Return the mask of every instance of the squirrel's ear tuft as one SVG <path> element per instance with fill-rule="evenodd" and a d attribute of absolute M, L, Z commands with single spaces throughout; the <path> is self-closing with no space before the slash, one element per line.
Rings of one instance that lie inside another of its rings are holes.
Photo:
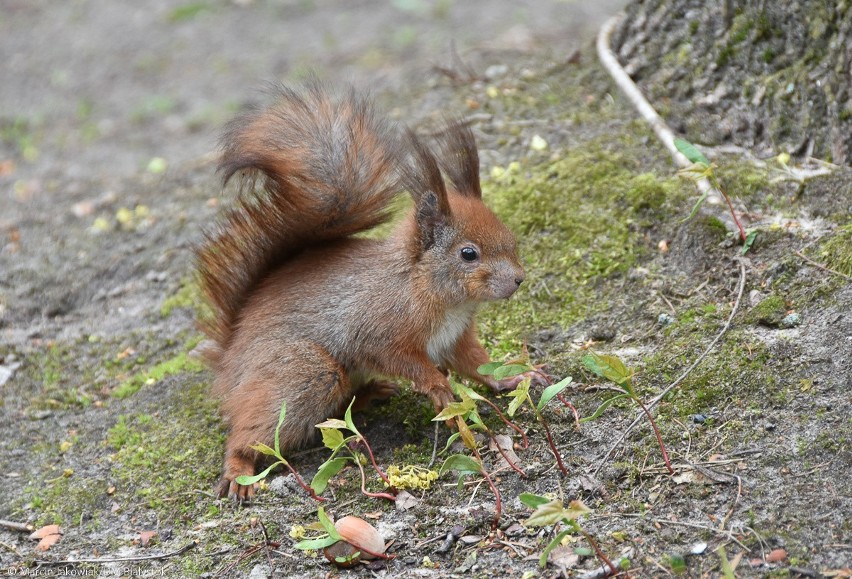
<path fill-rule="evenodd" d="M 408 159 L 401 163 L 401 180 L 414 199 L 418 235 L 421 252 L 429 249 L 434 243 L 438 228 L 448 223 L 451 214 L 444 181 L 436 159 L 432 152 L 410 129 L 406 138 Z"/>
<path fill-rule="evenodd" d="M 481 192 L 479 170 L 479 159 L 477 145 L 472 131 L 468 126 L 457 120 L 450 120 L 438 138 L 440 146 L 440 166 L 456 191 L 461 195 L 476 198 L 481 198 Z"/>

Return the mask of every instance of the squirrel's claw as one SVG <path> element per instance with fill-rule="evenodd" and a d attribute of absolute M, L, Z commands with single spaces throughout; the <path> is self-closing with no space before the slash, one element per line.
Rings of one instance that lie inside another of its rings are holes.
<path fill-rule="evenodd" d="M 218 483 L 216 489 L 216 495 L 220 498 L 226 498 L 238 504 L 251 503 L 258 485 L 241 485 L 234 480 L 224 477 Z"/>
<path fill-rule="evenodd" d="M 255 473 L 253 460 L 240 454 L 235 454 L 230 456 L 226 459 L 224 471 L 222 476 L 216 487 L 216 493 L 219 498 L 227 498 L 239 504 L 251 502 L 258 487 L 258 484 L 248 485 L 240 485 L 236 480 L 238 476 L 242 475 L 253 476 Z"/>
<path fill-rule="evenodd" d="M 535 366 L 535 370 L 530 371 L 514 376 L 497 381 L 488 385 L 496 392 L 504 392 L 513 390 L 525 379 L 529 377 L 533 386 L 547 386 L 551 383 L 549 378 L 543 371 L 544 365 Z"/>
<path fill-rule="evenodd" d="M 439 412 L 448 406 L 451 402 L 455 401 L 455 396 L 451 389 L 443 386 L 434 386 L 428 393 L 428 394 L 434 405 L 436 412 Z"/>

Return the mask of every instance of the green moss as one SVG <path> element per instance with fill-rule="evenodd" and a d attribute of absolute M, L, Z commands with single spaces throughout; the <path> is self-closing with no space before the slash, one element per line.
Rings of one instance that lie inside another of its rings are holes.
<path fill-rule="evenodd" d="M 192 20 L 200 14 L 207 11 L 211 10 L 210 5 L 206 2 L 193 2 L 181 5 L 174 8 L 167 15 L 168 20 L 173 23 L 177 23 Z"/>
<path fill-rule="evenodd" d="M 826 241 L 821 245 L 819 254 L 821 258 L 827 266 L 837 271 L 846 275 L 852 275 L 852 221 L 836 230 L 834 234 Z"/>
<path fill-rule="evenodd" d="M 759 194 L 765 193 L 769 185 L 767 172 L 744 160 L 739 160 L 731 163 L 727 163 L 716 171 L 719 180 L 726 193 L 731 197 L 747 199 L 755 197 Z"/>
<path fill-rule="evenodd" d="M 495 303 L 484 309 L 482 319 L 485 339 L 492 339 L 492 350 L 496 355 L 517 350 L 520 340 L 517 333 L 523 329 L 559 324 L 565 326 L 609 305 L 600 285 L 603 279 L 624 275 L 650 247 L 640 228 L 652 225 L 643 221 L 649 213 L 655 215 L 654 224 L 664 220 L 671 212 L 670 205 L 679 207 L 686 197 L 683 183 L 674 178 L 662 179 L 650 173 L 636 173 L 640 163 L 634 158 L 609 150 L 609 144 L 598 142 L 581 149 L 569 150 L 561 160 L 529 168 L 527 176 L 520 169 L 486 186 L 486 200 L 516 235 L 527 272 L 527 281 L 518 296 L 506 302 Z"/>
<path fill-rule="evenodd" d="M 150 415 L 124 416 L 109 430 L 106 443 L 117 450 L 111 457 L 112 474 L 121 484 L 117 485 L 121 491 L 116 499 L 131 502 L 142 499 L 148 507 L 186 513 L 191 511 L 201 515 L 207 512 L 207 506 L 196 501 L 167 502 L 177 496 L 202 489 L 206 490 L 215 482 L 220 463 L 220 455 L 224 438 L 215 403 L 208 395 L 206 384 L 201 381 L 190 381 L 168 400 L 163 410 Z"/>
<path fill-rule="evenodd" d="M 78 369 L 78 356 L 72 344 L 51 344 L 42 352 L 36 352 L 28 355 L 28 367 L 27 372 L 36 383 L 40 383 L 41 388 L 35 392 L 31 402 L 33 407 L 43 409 L 58 409 L 86 407 L 93 402 L 92 395 L 88 392 L 93 372 L 93 368 Z"/>
<path fill-rule="evenodd" d="M 106 481 L 89 479 L 56 467 L 50 472 L 46 473 L 45 480 L 36 485 L 28 487 L 28 505 L 23 508 L 37 512 L 36 526 L 55 524 L 70 526 L 80 526 L 84 524 L 87 529 L 94 530 L 98 524 L 96 518 L 90 518 L 92 514 L 104 509 L 108 498 Z"/>
<path fill-rule="evenodd" d="M 38 524 L 54 523 L 78 527 L 84 532 L 97 531 L 99 513 L 106 513 L 112 504 L 134 508 L 142 500 L 147 507 L 163 509 L 162 516 L 178 526 L 195 524 L 210 514 L 206 501 L 180 500 L 175 498 L 210 488 L 217 476 L 221 458 L 220 454 L 224 438 L 215 403 L 208 397 L 206 384 L 195 380 L 161 402 L 155 414 L 122 415 L 108 431 L 103 445 L 116 450 L 113 455 L 102 458 L 102 463 L 110 466 L 106 477 L 101 470 L 96 479 L 68 470 L 63 459 L 50 461 L 54 466 L 28 487 L 23 511 L 36 514 Z M 182 518 L 176 514 L 193 514 Z"/>
<path fill-rule="evenodd" d="M 166 298 L 161 305 L 160 309 L 160 313 L 163 318 L 169 317 L 175 308 L 191 309 L 197 314 L 201 313 L 203 302 L 199 285 L 195 279 L 187 277 L 181 280 L 178 290 L 172 295 Z"/>
<path fill-rule="evenodd" d="M 136 373 L 117 387 L 111 394 L 115 397 L 121 399 L 125 398 L 135 393 L 145 384 L 153 384 L 166 377 L 183 373 L 197 373 L 202 371 L 205 367 L 203 363 L 198 360 L 189 357 L 185 351 L 174 357 L 158 364 L 146 371 Z"/>
<path fill-rule="evenodd" d="M 710 215 L 702 215 L 697 218 L 698 223 L 704 226 L 705 229 L 711 232 L 720 240 L 726 238 L 728 234 L 728 229 L 724 222 L 719 219 L 718 217 Z"/>
<path fill-rule="evenodd" d="M 771 294 L 755 306 L 746 316 L 746 323 L 757 324 L 772 327 L 776 327 L 780 326 L 782 320 L 786 315 L 787 309 L 785 301 L 779 294 Z"/>

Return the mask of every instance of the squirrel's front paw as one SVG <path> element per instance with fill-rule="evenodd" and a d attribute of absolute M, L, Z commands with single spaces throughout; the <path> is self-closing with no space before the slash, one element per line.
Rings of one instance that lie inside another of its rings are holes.
<path fill-rule="evenodd" d="M 244 457 L 227 457 L 224 472 L 216 488 L 216 493 L 219 498 L 228 498 L 238 503 L 245 503 L 251 501 L 257 488 L 257 484 L 249 485 L 241 485 L 236 482 L 236 478 L 242 475 L 251 476 L 255 475 L 254 461 Z"/>
<path fill-rule="evenodd" d="M 440 384 L 434 386 L 426 391 L 435 408 L 436 412 L 439 412 L 448 406 L 451 402 L 455 401 L 455 397 L 451 388 L 447 385 Z"/>

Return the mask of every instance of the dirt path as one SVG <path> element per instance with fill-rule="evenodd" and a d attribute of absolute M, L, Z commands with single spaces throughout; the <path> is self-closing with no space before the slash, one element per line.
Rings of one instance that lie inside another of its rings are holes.
<path fill-rule="evenodd" d="M 133 563 L 63 564 L 53 568 L 129 575 L 134 570 L 177 576 L 320 576 L 332 568 L 291 548 L 291 527 L 316 521 L 315 505 L 278 476 L 250 510 L 217 502 L 208 495 L 220 467 L 223 429 L 206 392 L 210 375 L 186 355 L 200 339 L 192 324 L 199 307 L 192 275 L 192 245 L 223 204 L 214 174 L 216 135 L 236 110 L 263 97 L 256 89 L 268 80 L 297 82 L 312 71 L 322 79 L 370 88 L 391 116 L 426 129 L 445 112 L 467 116 L 475 125 L 489 200 L 520 238 L 530 282 L 518 298 L 482 313 L 482 333 L 494 357 L 516 354 L 526 342 L 535 359 L 578 384 L 565 393 L 586 418 L 609 394 L 580 361 L 586 347 L 619 355 L 636 371 L 639 394 L 649 399 L 687 367 L 713 339 L 734 306 L 739 275 L 738 252 L 712 211 L 684 224 L 696 197 L 596 64 L 588 39 L 619 2 L 358 1 L 62 2 L 8 0 L 0 12 L 0 468 L 0 519 L 63 526 L 64 538 L 45 553 L 23 534 L 0 526 L 0 569 L 33 570 L 39 561 L 130 557 Z M 849 169 L 802 184 L 772 180 L 769 170 L 712 150 L 713 159 L 760 236 L 747 261 L 745 294 L 731 330 L 699 369 L 659 407 L 658 420 L 676 463 L 677 479 L 665 475 L 654 436 L 642 427 L 609 459 L 605 453 L 635 415 L 631 405 L 617 404 L 578 431 L 565 408 L 546 411 L 570 473 L 560 477 L 540 428 L 528 411 L 517 418 L 531 438 L 529 450 L 517 450 L 528 478 L 501 471 L 498 482 L 505 504 L 498 544 L 487 538 L 495 499 L 472 479 L 461 493 L 448 474 L 409 511 L 359 498 L 356 471 L 344 471 L 327 490 L 334 514 L 372 515 L 397 556 L 393 562 L 341 572 L 344 576 L 518 576 L 539 571 L 537 559 L 554 532 L 522 526 L 531 512 L 516 498 L 523 491 L 582 500 L 595 511 L 581 523 L 615 561 L 624 553 L 638 577 L 676 570 L 682 554 L 693 577 L 719 573 L 719 546 L 740 563 L 737 576 L 761 576 L 770 571 L 816 573 L 849 567 L 850 452 L 849 398 L 852 290 L 847 280 L 797 256 L 850 276 Z M 383 464 L 428 465 L 433 434 L 427 402 L 409 393 L 359 419 Z M 581 574 L 599 565 L 571 535 L 543 575 Z M 294 464 L 309 478 L 326 457 L 317 449 L 294 457 Z M 263 531 L 280 547 L 264 555 Z M 451 531 L 462 537 L 444 551 L 438 550 Z M 150 562 L 140 557 L 178 552 L 182 554 Z M 157 531 L 151 545 L 143 544 L 146 531 Z"/>

